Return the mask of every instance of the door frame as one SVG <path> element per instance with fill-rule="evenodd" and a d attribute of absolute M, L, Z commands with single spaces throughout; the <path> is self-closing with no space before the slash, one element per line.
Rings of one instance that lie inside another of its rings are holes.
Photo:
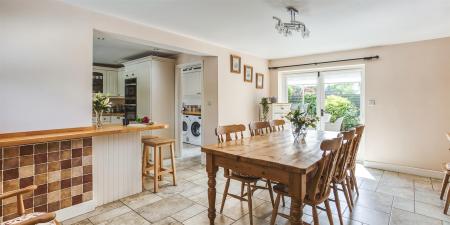
<path fill-rule="evenodd" d="M 202 68 L 201 71 L 202 75 L 202 81 L 201 88 L 202 92 L 201 105 L 202 111 L 204 108 L 204 101 L 203 97 L 204 93 L 204 63 L 202 59 L 201 61 L 197 61 L 181 64 L 175 65 L 175 127 L 174 125 L 176 142 L 175 147 L 175 153 L 176 157 L 182 157 L 182 149 L 183 144 L 182 135 L 183 130 L 182 129 L 182 124 L 183 118 L 181 113 L 182 109 L 182 104 L 183 98 L 181 89 L 182 87 L 182 81 L 181 77 L 182 73 L 182 69 L 187 66 L 199 65 L 200 64 Z M 201 138 L 202 145 L 204 140 L 203 136 L 204 132 L 204 118 L 202 117 L 201 131 L 202 139 Z"/>

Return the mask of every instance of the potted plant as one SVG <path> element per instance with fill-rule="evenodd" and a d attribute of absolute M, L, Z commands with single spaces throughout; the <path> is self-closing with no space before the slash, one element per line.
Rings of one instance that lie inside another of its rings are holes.
<path fill-rule="evenodd" d="M 291 122 L 293 137 L 294 135 L 294 139 L 297 143 L 299 136 L 303 142 L 307 132 L 307 128 L 316 128 L 316 125 L 319 118 L 316 116 L 310 115 L 306 113 L 308 112 L 301 112 L 299 108 L 288 113 L 285 117 L 287 120 Z"/>
<path fill-rule="evenodd" d="M 96 93 L 93 99 L 93 109 L 95 113 L 96 117 L 96 126 L 97 128 L 101 128 L 102 126 L 102 116 L 103 112 L 104 112 L 111 107 L 111 104 L 109 99 L 110 98 L 105 95 L 101 93 Z"/>
<path fill-rule="evenodd" d="M 269 109 L 269 105 L 268 98 L 262 98 L 260 103 L 262 107 L 262 118 L 263 116 L 262 120 L 264 121 L 267 121 L 267 117 Z"/>

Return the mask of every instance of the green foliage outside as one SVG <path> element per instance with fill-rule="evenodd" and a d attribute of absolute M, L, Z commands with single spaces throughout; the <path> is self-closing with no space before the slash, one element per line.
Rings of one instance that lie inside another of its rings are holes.
<path fill-rule="evenodd" d="M 325 103 L 325 112 L 331 114 L 331 122 L 334 122 L 337 118 L 344 117 L 342 127 L 343 130 L 347 130 L 350 128 L 354 127 L 359 124 L 359 111 L 357 107 L 351 102 L 347 99 L 339 96 L 331 95 L 327 97 Z"/>

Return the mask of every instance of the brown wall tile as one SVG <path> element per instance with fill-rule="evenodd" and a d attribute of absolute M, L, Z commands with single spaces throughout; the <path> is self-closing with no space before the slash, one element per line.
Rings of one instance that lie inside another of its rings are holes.
<path fill-rule="evenodd" d="M 18 217 L 17 213 L 13 213 L 15 214 L 5 215 L 3 218 L 4 222 L 5 221 L 13 219 L 17 217 Z"/>
<path fill-rule="evenodd" d="M 48 212 L 54 212 L 60 209 L 60 201 L 56 201 L 58 202 L 49 203 L 48 206 Z"/>
<path fill-rule="evenodd" d="M 48 173 L 48 177 L 47 179 L 48 183 L 51 183 L 56 181 L 60 181 L 61 179 L 61 171 L 59 170 L 57 171 L 53 171 Z"/>
<path fill-rule="evenodd" d="M 72 177 L 76 177 L 84 175 L 83 174 L 83 167 L 73 167 L 72 170 Z"/>
<path fill-rule="evenodd" d="M 20 156 L 20 165 L 21 167 L 26 166 L 33 165 L 34 163 L 34 156 L 32 155 L 27 155 L 25 156 Z"/>
<path fill-rule="evenodd" d="M 61 179 L 68 179 L 72 177 L 72 170 L 70 169 L 63 169 L 65 170 L 61 170 Z"/>
<path fill-rule="evenodd" d="M 61 192 L 61 199 L 64 199 L 71 198 L 72 194 L 71 196 L 71 188 L 65 188 L 67 189 L 62 189 Z"/>
<path fill-rule="evenodd" d="M 19 170 L 19 177 L 22 178 L 29 177 L 34 175 L 34 166 L 32 165 L 28 166 L 20 167 Z"/>
<path fill-rule="evenodd" d="M 63 189 L 68 188 L 72 186 L 72 179 L 64 179 L 66 180 L 61 180 L 61 189 Z"/>
<path fill-rule="evenodd" d="M 61 169 L 60 162 L 58 161 L 54 162 L 51 162 L 47 164 L 48 166 L 48 172 L 55 171 L 57 171 Z"/>
<path fill-rule="evenodd" d="M 89 138 L 83 138 L 83 147 L 88 147 L 92 146 L 92 137 L 87 137 Z"/>
<path fill-rule="evenodd" d="M 41 143 L 39 144 L 35 144 L 34 147 L 34 154 L 40 154 L 47 153 L 47 143 Z"/>
<path fill-rule="evenodd" d="M 91 191 L 89 192 L 83 193 L 83 202 L 85 202 L 89 201 L 93 199 L 93 192 Z"/>
<path fill-rule="evenodd" d="M 77 148 L 81 148 L 83 147 L 83 143 L 82 139 L 75 139 L 71 140 L 72 142 L 72 149 Z"/>
<path fill-rule="evenodd" d="M 19 189 L 19 179 L 16 179 L 12 180 L 4 181 L 2 187 L 3 185 L 3 192 L 7 192 Z"/>
<path fill-rule="evenodd" d="M 89 183 L 84 183 L 83 186 L 83 192 L 86 193 L 84 192 L 89 192 L 93 190 L 93 183 L 91 182 Z"/>
<path fill-rule="evenodd" d="M 51 203 L 59 201 L 61 196 L 60 196 L 61 194 L 59 189 L 58 191 L 50 192 L 47 194 L 47 200 L 48 204 Z"/>
<path fill-rule="evenodd" d="M 42 205 L 46 205 L 47 203 L 47 195 L 43 194 L 44 195 L 41 195 L 34 197 L 34 207 L 40 206 Z"/>
<path fill-rule="evenodd" d="M 20 153 L 21 157 L 23 155 L 32 155 L 33 153 L 34 146 L 32 145 L 23 145 L 25 146 L 20 146 Z"/>
<path fill-rule="evenodd" d="M 15 214 L 17 211 L 16 203 L 11 203 L 9 204 L 3 205 L 3 215 L 8 215 Z"/>
<path fill-rule="evenodd" d="M 43 173 L 45 174 L 40 174 L 35 176 L 35 185 L 39 185 L 47 183 L 47 173 Z"/>
<path fill-rule="evenodd" d="M 66 169 L 71 168 L 71 160 L 69 159 L 70 160 L 65 160 L 61 161 L 61 169 Z"/>
<path fill-rule="evenodd" d="M 72 178 L 72 186 L 76 186 L 82 184 L 83 182 L 82 183 L 83 177 L 81 176 L 77 177 Z"/>
<path fill-rule="evenodd" d="M 47 204 L 43 205 L 35 207 L 34 208 L 34 212 L 47 212 Z"/>
<path fill-rule="evenodd" d="M 28 198 L 30 199 L 26 199 L 22 202 L 24 203 L 24 208 L 27 209 L 33 208 L 33 198 Z"/>
<path fill-rule="evenodd" d="M 42 153 L 44 154 L 40 154 L 34 155 L 34 159 L 36 165 L 37 164 L 47 163 L 47 153 Z"/>
<path fill-rule="evenodd" d="M 8 147 L 3 149 L 3 159 L 8 158 L 15 157 L 19 156 L 20 151 L 18 146 L 14 146 L 16 147 Z"/>
<path fill-rule="evenodd" d="M 60 154 L 60 160 L 64 160 L 71 159 L 71 152 L 73 151 L 69 150 L 63 150 L 59 152 Z"/>
<path fill-rule="evenodd" d="M 36 195 L 46 194 L 48 189 L 48 184 L 41 184 L 43 185 L 38 185 L 37 189 L 34 190 L 34 195 L 35 195 L 38 196 Z"/>
<path fill-rule="evenodd" d="M 15 157 L 13 158 L 9 158 L 2 160 L 3 162 L 3 170 L 5 170 L 17 168 L 19 167 L 19 157 Z"/>
<path fill-rule="evenodd" d="M 83 156 L 82 162 L 83 160 L 83 166 L 88 165 L 92 165 L 92 156 Z"/>
<path fill-rule="evenodd" d="M 72 148 L 71 143 L 71 141 L 69 140 L 63 140 L 65 141 L 61 141 L 61 150 L 65 150 L 70 149 Z"/>
<path fill-rule="evenodd" d="M 72 149 L 72 158 L 81 157 L 82 155 L 82 148 L 75 148 L 77 149 Z"/>
<path fill-rule="evenodd" d="M 61 202 L 61 209 L 66 208 L 72 206 L 72 198 L 70 197 L 71 198 L 62 199 Z"/>
<path fill-rule="evenodd" d="M 79 158 L 72 158 L 72 162 L 71 166 L 74 167 L 82 166 L 82 157 L 77 157 Z"/>
<path fill-rule="evenodd" d="M 7 170 L 3 170 L 3 181 L 5 181 L 19 178 L 19 169 L 17 168 L 13 169 Z"/>
<path fill-rule="evenodd" d="M 78 195 L 73 197 L 72 198 L 72 203 L 73 205 L 80 204 L 82 201 L 82 195 Z"/>
<path fill-rule="evenodd" d="M 58 141 L 56 142 L 52 142 L 48 143 L 48 152 L 50 152 L 59 151 L 60 149 L 60 142 Z"/>
<path fill-rule="evenodd" d="M 92 182 L 92 174 L 86 174 L 88 175 L 83 175 L 83 183 L 87 183 Z"/>
<path fill-rule="evenodd" d="M 48 183 L 48 193 L 54 192 L 60 190 L 61 188 L 61 181 L 55 181 L 57 182 Z"/>
<path fill-rule="evenodd" d="M 34 184 L 34 177 L 32 176 L 30 177 L 24 178 L 20 178 L 19 183 L 19 188 L 24 188 L 30 186 Z"/>
<path fill-rule="evenodd" d="M 57 152 L 52 152 L 48 153 L 47 161 L 50 162 L 59 161 L 60 157 L 60 153 L 59 151 Z"/>
<path fill-rule="evenodd" d="M 88 156 L 92 155 L 92 147 L 84 147 L 83 150 L 83 156 Z"/>
<path fill-rule="evenodd" d="M 47 173 L 47 164 L 38 164 L 40 165 L 35 165 L 35 173 L 36 175 L 40 174 Z"/>

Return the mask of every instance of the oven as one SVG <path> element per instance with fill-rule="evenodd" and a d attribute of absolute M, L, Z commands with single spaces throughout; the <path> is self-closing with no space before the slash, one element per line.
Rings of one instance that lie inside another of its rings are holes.
<path fill-rule="evenodd" d="M 130 79 L 125 79 L 125 105 L 124 103 L 125 111 L 125 116 L 129 121 L 133 121 L 136 120 L 137 116 L 137 79 L 135 78 L 128 78 Z"/>

